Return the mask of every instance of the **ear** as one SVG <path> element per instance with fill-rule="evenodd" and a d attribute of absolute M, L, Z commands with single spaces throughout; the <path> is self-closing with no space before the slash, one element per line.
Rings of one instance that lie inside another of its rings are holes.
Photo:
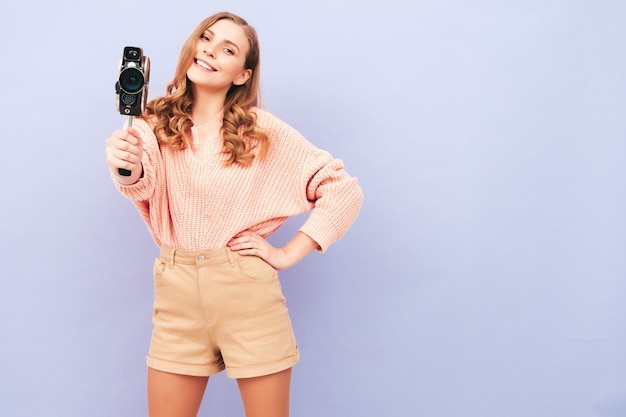
<path fill-rule="evenodd" d="M 242 85 L 246 83 L 250 78 L 252 75 L 252 70 L 250 69 L 245 69 L 233 82 L 234 85 Z"/>

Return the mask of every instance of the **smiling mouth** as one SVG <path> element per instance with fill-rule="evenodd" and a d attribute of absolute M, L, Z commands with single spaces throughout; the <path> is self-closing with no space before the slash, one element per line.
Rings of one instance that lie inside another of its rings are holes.
<path fill-rule="evenodd" d="M 201 60 L 197 59 L 195 59 L 195 63 L 199 66 L 208 71 L 217 71 L 207 63 Z"/>

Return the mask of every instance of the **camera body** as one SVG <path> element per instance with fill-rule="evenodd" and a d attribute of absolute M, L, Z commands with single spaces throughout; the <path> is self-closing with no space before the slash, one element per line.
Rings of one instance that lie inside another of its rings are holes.
<path fill-rule="evenodd" d="M 120 62 L 119 77 L 115 87 L 117 108 L 120 114 L 130 116 L 140 116 L 144 112 L 147 101 L 148 87 L 150 68 L 150 62 L 149 57 L 143 55 L 142 49 L 137 47 L 125 46 Z"/>

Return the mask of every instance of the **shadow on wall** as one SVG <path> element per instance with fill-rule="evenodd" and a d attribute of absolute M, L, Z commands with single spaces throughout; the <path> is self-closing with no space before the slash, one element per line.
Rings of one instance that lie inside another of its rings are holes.
<path fill-rule="evenodd" d="M 601 403 L 592 406 L 592 410 L 597 416 L 602 417 L 622 417 L 626 416 L 626 396 L 621 398 L 617 398 L 609 399 Z"/>

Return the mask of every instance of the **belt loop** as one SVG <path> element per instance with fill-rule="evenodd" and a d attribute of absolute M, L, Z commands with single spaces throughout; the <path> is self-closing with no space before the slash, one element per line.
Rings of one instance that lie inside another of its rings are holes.
<path fill-rule="evenodd" d="M 227 254 L 231 268 L 235 266 L 235 255 L 233 251 L 230 248 L 226 247 L 225 250 Z"/>
<path fill-rule="evenodd" d="M 174 248 L 171 249 L 170 265 L 170 269 L 174 269 L 175 263 L 175 257 L 176 249 Z"/>

